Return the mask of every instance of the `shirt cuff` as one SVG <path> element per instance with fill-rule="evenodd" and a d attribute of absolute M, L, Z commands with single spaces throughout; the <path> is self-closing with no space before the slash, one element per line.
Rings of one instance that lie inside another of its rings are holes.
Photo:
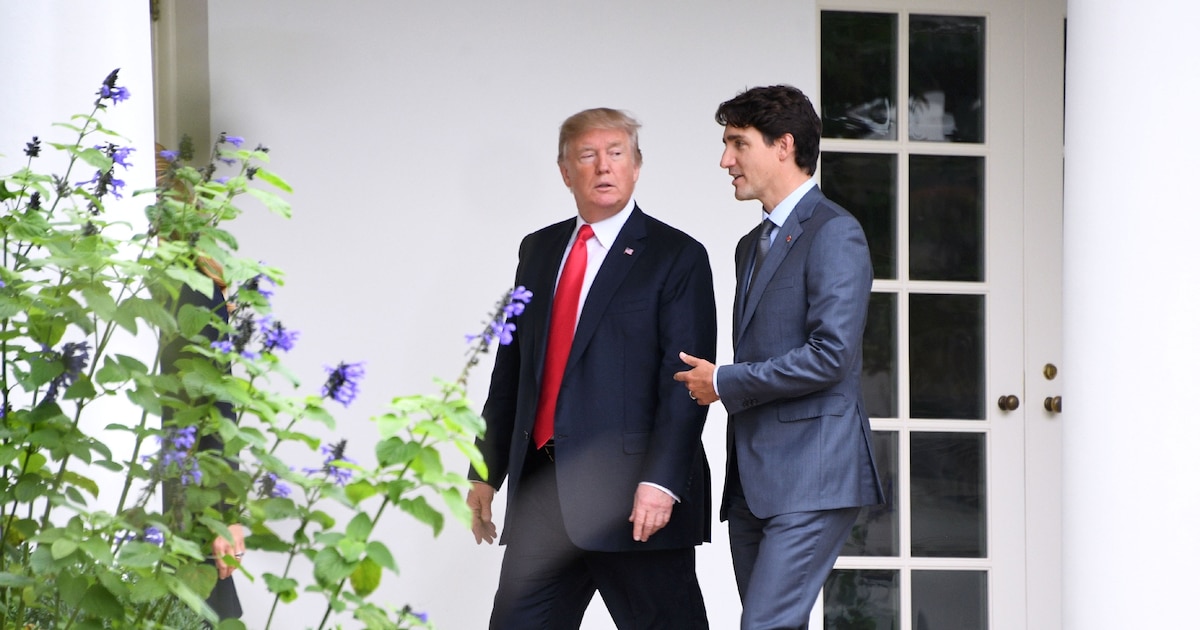
<path fill-rule="evenodd" d="M 644 485 L 652 487 L 660 490 L 669 495 L 677 503 L 681 502 L 678 496 L 668 489 L 660 485 L 650 482 L 640 482 L 639 486 L 640 485 Z"/>

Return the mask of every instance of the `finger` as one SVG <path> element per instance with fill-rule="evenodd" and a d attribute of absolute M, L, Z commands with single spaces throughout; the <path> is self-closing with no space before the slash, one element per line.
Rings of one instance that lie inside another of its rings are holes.
<path fill-rule="evenodd" d="M 686 353 L 681 351 L 679 354 L 679 358 L 686 364 L 694 368 L 700 363 L 700 360 Z"/>

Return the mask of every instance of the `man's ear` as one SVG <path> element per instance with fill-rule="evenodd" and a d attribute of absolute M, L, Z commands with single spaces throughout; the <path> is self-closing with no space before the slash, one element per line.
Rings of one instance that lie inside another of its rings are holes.
<path fill-rule="evenodd" d="M 794 136 L 790 133 L 785 133 L 775 141 L 775 147 L 777 151 L 777 155 L 780 161 L 789 161 L 794 160 L 795 148 L 795 141 Z"/>

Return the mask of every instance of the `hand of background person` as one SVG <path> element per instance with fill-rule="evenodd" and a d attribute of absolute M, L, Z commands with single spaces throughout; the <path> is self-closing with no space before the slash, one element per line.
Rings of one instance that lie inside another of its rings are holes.
<path fill-rule="evenodd" d="M 635 541 L 646 542 L 650 536 L 663 528 L 669 522 L 675 501 L 669 494 L 653 486 L 645 484 L 639 484 L 635 494 L 633 510 L 628 520 L 634 524 L 633 531 L 633 537 Z"/>
<path fill-rule="evenodd" d="M 228 526 L 229 532 L 234 537 L 232 541 L 218 535 L 213 542 L 212 547 L 219 579 L 229 578 L 233 574 L 237 567 L 226 563 L 223 559 L 232 555 L 237 561 L 239 567 L 245 552 L 245 533 L 242 524 L 233 524 Z"/>
<path fill-rule="evenodd" d="M 466 499 L 467 504 L 473 513 L 472 530 L 477 544 L 485 541 L 489 544 L 493 543 L 497 534 L 497 529 L 492 519 L 492 505 L 495 493 L 495 489 L 485 482 L 473 482 Z"/>
<path fill-rule="evenodd" d="M 675 373 L 674 380 L 684 383 L 688 390 L 691 397 L 700 405 L 708 405 L 720 399 L 715 390 L 713 377 L 716 366 L 709 361 L 692 356 L 684 352 L 680 352 L 680 359 L 692 369 Z"/>

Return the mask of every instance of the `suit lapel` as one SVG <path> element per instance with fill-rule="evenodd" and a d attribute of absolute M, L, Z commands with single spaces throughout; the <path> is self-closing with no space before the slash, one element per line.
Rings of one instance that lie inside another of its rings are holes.
<path fill-rule="evenodd" d="M 609 249 L 588 292 L 576 329 L 566 367 L 567 373 L 576 364 L 593 336 L 615 293 L 646 247 L 646 223 L 644 213 L 635 205 L 634 209 Z"/>
<path fill-rule="evenodd" d="M 744 311 L 737 329 L 735 344 L 741 339 L 760 302 L 766 287 L 779 269 L 791 249 L 804 232 L 803 224 L 811 217 L 817 204 L 824 196 L 815 186 L 798 203 L 775 235 L 775 240 L 764 261 L 761 261 L 762 269 L 758 273 L 757 282 L 750 286 L 746 295 Z"/>

